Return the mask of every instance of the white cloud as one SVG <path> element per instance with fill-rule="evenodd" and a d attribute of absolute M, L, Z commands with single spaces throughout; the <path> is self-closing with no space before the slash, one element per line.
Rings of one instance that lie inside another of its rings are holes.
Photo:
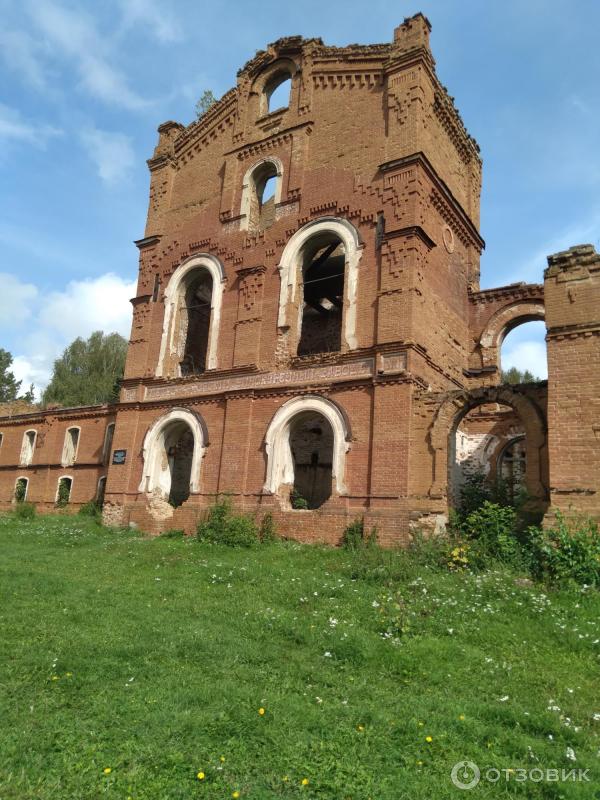
<path fill-rule="evenodd" d="M 22 142 L 34 145 L 35 147 L 45 148 L 48 138 L 59 135 L 63 132 L 51 126 L 25 121 L 18 110 L 12 108 L 0 102 L 0 140 Z"/>
<path fill-rule="evenodd" d="M 123 16 L 123 24 L 125 29 L 141 24 L 146 25 L 158 41 L 164 43 L 171 43 L 182 40 L 182 31 L 178 23 L 169 13 L 166 3 L 158 3 L 153 0 L 121 0 Z"/>
<path fill-rule="evenodd" d="M 16 276 L 6 273 L 0 273 L 0 285 L 2 289 L 0 293 L 0 325 L 18 325 L 26 320 L 31 316 L 33 303 L 38 295 L 38 290 L 33 284 L 23 283 Z"/>
<path fill-rule="evenodd" d="M 511 347 L 505 346 L 502 351 L 502 369 L 507 370 L 514 367 L 522 371 L 528 370 L 536 377 L 542 379 L 547 379 L 547 363 L 546 346 L 541 342 L 532 340 L 519 342 Z"/>
<path fill-rule="evenodd" d="M 8 309 L 10 298 L 16 303 L 20 303 L 19 313 L 28 318 L 28 335 L 19 338 L 20 348 L 13 348 L 13 372 L 26 388 L 33 382 L 38 393 L 45 387 L 51 377 L 53 362 L 76 337 L 87 338 L 94 331 L 101 330 L 107 333 L 117 332 L 128 339 L 131 325 L 131 306 L 129 301 L 136 293 L 136 281 L 128 281 L 113 273 L 108 273 L 95 278 L 70 282 L 63 290 L 44 294 L 31 284 L 24 284 L 12 275 L 0 275 L 3 287 L 7 286 L 12 294 L 0 303 L 0 325 L 6 330 L 14 329 L 15 316 L 10 314 Z"/>
<path fill-rule="evenodd" d="M 109 104 L 114 104 L 130 110 L 138 110 L 147 106 L 147 102 L 128 87 L 126 77 L 110 63 L 114 56 L 110 51 L 109 41 L 97 30 L 93 18 L 79 10 L 69 9 L 50 0 L 37 0 L 29 4 L 28 9 L 32 22 L 37 26 L 54 53 L 69 58 L 75 63 L 82 87 L 94 96 Z"/>
<path fill-rule="evenodd" d="M 89 156 L 96 166 L 99 176 L 105 183 L 112 185 L 118 183 L 134 165 L 136 160 L 130 137 L 120 133 L 113 133 L 93 128 L 89 128 L 81 133 L 81 141 Z"/>

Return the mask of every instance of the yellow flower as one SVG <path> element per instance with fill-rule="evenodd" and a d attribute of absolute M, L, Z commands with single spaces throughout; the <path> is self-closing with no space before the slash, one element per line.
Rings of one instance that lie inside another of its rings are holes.
<path fill-rule="evenodd" d="M 51 679 L 53 680 L 51 681 L 55 681 L 59 680 L 59 676 L 55 675 L 53 675 Z"/>
<path fill-rule="evenodd" d="M 416 762 L 417 766 L 422 766 L 423 762 L 420 760 L 419 760 Z"/>
<path fill-rule="evenodd" d="M 286 782 L 290 780 L 289 779 L 288 775 L 284 775 L 282 779 L 284 781 L 282 782 Z"/>
<path fill-rule="evenodd" d="M 66 672 L 66 677 L 70 677 L 72 676 L 72 672 Z"/>
<path fill-rule="evenodd" d="M 465 720 L 465 716 L 464 714 L 460 714 L 458 718 L 460 721 L 464 721 Z"/>
<path fill-rule="evenodd" d="M 236 790 L 232 794 L 232 798 L 236 798 L 236 799 L 240 797 L 240 792 Z"/>
<path fill-rule="evenodd" d="M 424 725 L 425 724 L 421 721 L 419 721 L 418 724 L 419 727 L 423 727 Z"/>
<path fill-rule="evenodd" d="M 364 731 L 364 726 L 359 724 L 358 726 L 357 724 L 357 730 L 360 732 Z"/>
<path fill-rule="evenodd" d="M 107 767 L 103 769 L 103 773 L 106 775 L 110 774 L 112 772 L 112 768 L 108 767 Z"/>
<path fill-rule="evenodd" d="M 426 736 L 425 739 L 426 742 L 431 743 L 433 740 L 434 739 L 430 736 Z"/>
<path fill-rule="evenodd" d="M 258 714 L 261 716 L 264 716 L 265 713 L 265 709 L 262 707 L 261 706 L 258 710 Z"/>
<path fill-rule="evenodd" d="M 309 779 L 307 778 L 303 778 L 300 785 L 305 786 L 309 784 Z"/>
<path fill-rule="evenodd" d="M 220 756 L 220 759 L 219 759 L 221 763 L 224 763 L 226 759 L 225 758 L 224 756 Z"/>
<path fill-rule="evenodd" d="M 201 781 L 205 779 L 205 774 L 203 771 L 199 771 L 197 774 L 197 779 Z"/>

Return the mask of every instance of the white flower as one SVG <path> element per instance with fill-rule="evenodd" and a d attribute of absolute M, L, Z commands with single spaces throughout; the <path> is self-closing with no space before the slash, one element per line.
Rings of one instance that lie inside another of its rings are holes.
<path fill-rule="evenodd" d="M 372 604 L 371 604 L 373 608 L 376 608 L 380 606 L 380 605 L 377 600 L 373 600 Z"/>
<path fill-rule="evenodd" d="M 448 628 L 447 631 L 449 635 L 452 635 L 454 631 L 454 629 L 452 628 Z"/>
<path fill-rule="evenodd" d="M 338 620 L 336 618 L 330 617 L 329 620 L 329 625 L 332 627 L 334 627 L 338 624 Z"/>
<path fill-rule="evenodd" d="M 500 698 L 499 697 L 499 702 L 505 702 L 510 698 L 508 697 L 510 696 L 506 695 Z"/>
<path fill-rule="evenodd" d="M 592 716 L 593 720 L 596 721 L 600 721 L 600 713 L 594 713 Z"/>
<path fill-rule="evenodd" d="M 572 761 L 576 761 L 576 756 L 573 748 L 571 747 L 567 747 L 565 755 L 566 755 L 566 758 Z"/>
<path fill-rule="evenodd" d="M 324 657 L 329 658 L 333 657 L 330 651 L 326 651 L 324 654 Z"/>

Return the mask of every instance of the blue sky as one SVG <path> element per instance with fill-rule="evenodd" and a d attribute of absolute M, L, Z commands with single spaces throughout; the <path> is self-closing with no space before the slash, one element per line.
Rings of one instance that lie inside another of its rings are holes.
<path fill-rule="evenodd" d="M 389 41 L 402 18 L 422 10 L 433 24 L 431 42 L 440 78 L 454 97 L 469 130 L 480 143 L 484 164 L 481 229 L 487 245 L 482 261 L 482 287 L 542 279 L 546 255 L 582 241 L 600 245 L 600 18 L 598 0 L 430 0 L 422 3 L 342 0 L 317 1 L 200 3 L 195 0 L 78 0 L 0 0 L 0 345 L 14 353 L 17 376 L 43 387 L 54 359 L 73 338 L 99 328 L 129 334 L 130 305 L 137 271 L 137 251 L 131 242 L 143 235 L 149 182 L 146 162 L 156 142 L 156 126 L 164 120 L 193 121 L 195 100 L 209 87 L 218 97 L 235 84 L 236 70 L 269 42 L 285 35 L 319 36 L 332 45 Z M 522 326 L 507 337 L 503 364 L 531 365 L 542 376 L 545 371 L 540 322 L 536 330 Z"/>

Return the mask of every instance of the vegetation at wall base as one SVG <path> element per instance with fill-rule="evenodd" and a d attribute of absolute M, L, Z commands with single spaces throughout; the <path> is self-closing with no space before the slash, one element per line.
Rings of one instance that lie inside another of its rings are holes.
<path fill-rule="evenodd" d="M 596 669 L 600 636 L 600 593 L 591 589 L 520 585 L 517 572 L 503 567 L 480 573 L 436 567 L 420 561 L 424 554 L 365 548 L 355 551 L 282 542 L 246 549 L 196 541 L 195 537 L 146 538 L 131 530 L 109 531 L 83 515 L 57 515 L 25 520 L 0 516 L 0 632 L 4 650 L 1 660 L 0 798 L 96 800 L 104 795 L 137 800 L 204 798 L 305 799 L 450 800 L 462 794 L 450 782 L 451 767 L 467 757 L 484 769 L 588 769 L 596 782 L 600 741 Z M 499 796 L 591 798 L 594 783 L 508 783 L 501 784 L 482 781 L 473 794 L 488 800 Z"/>

